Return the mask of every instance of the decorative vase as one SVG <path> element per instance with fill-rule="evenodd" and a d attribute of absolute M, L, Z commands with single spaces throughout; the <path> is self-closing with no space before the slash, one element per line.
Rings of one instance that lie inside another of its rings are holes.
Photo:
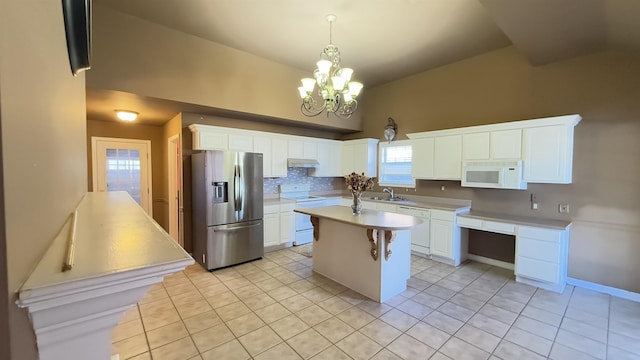
<path fill-rule="evenodd" d="M 356 192 L 352 193 L 353 197 L 353 204 L 351 205 L 352 211 L 354 215 L 358 215 L 360 214 L 362 210 L 361 193 L 354 193 Z"/>

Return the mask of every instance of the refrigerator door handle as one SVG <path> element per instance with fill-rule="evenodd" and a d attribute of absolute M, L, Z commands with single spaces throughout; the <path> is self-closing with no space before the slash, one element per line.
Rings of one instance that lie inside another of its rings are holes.
<path fill-rule="evenodd" d="M 242 189 L 241 187 L 242 183 L 241 179 L 240 166 L 235 164 L 234 169 L 234 199 L 235 211 L 238 212 L 242 211 Z"/>
<path fill-rule="evenodd" d="M 247 223 L 226 225 L 214 226 L 212 228 L 214 232 L 219 232 L 232 231 L 249 228 L 259 226 L 263 223 L 260 219 L 259 221 L 255 221 Z"/>

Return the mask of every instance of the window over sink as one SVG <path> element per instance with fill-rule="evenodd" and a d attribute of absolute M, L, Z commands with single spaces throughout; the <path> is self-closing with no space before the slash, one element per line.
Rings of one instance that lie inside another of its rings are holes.
<path fill-rule="evenodd" d="M 412 156 L 412 146 L 410 140 L 402 140 L 389 143 L 379 143 L 379 174 L 378 185 L 383 186 L 411 187 L 415 187 L 415 179 L 411 176 Z"/>

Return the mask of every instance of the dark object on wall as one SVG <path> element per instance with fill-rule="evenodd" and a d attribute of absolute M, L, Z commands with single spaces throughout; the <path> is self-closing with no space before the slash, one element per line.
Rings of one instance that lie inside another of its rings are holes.
<path fill-rule="evenodd" d="M 90 69 L 91 35 L 91 0 L 62 0 L 63 13 L 65 28 L 67 46 L 72 74 L 76 76 L 81 72 Z"/>

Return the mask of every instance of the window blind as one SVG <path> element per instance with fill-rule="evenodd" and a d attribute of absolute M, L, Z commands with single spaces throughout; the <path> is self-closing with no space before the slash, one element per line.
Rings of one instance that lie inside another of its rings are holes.
<path fill-rule="evenodd" d="M 412 147 L 409 140 L 397 141 L 390 144 L 386 143 L 380 143 L 379 181 L 378 184 L 384 186 L 415 187 L 415 180 L 411 175 L 412 153 Z"/>

